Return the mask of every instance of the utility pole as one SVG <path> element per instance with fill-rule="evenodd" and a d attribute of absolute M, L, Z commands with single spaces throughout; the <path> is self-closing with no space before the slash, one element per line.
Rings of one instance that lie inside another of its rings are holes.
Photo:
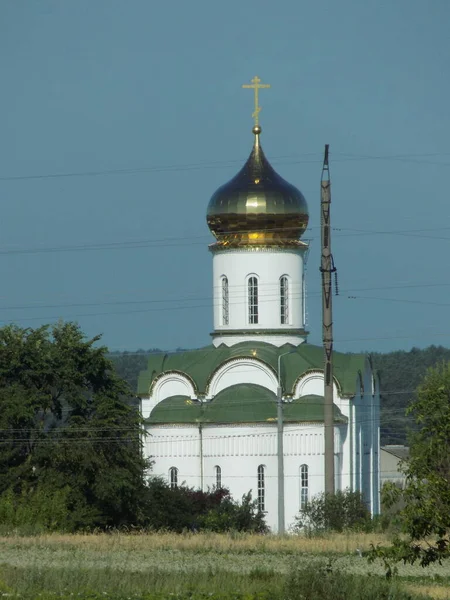
<path fill-rule="evenodd" d="M 277 389 L 277 468 L 278 490 L 278 535 L 283 535 L 285 532 L 285 502 L 284 469 L 284 459 L 283 436 L 284 435 L 282 389 L 281 364 L 281 360 L 283 357 L 296 352 L 296 350 L 294 349 L 279 355 L 277 363 L 278 368 L 277 375 L 278 382 Z"/>
<path fill-rule="evenodd" d="M 331 251 L 331 230 L 330 221 L 331 187 L 328 157 L 329 153 L 329 144 L 325 148 L 323 167 L 321 179 L 321 264 L 320 269 L 322 277 L 323 338 L 324 356 L 324 425 L 325 453 L 324 462 L 325 484 L 325 493 L 335 494 L 334 454 L 334 427 L 333 394 L 333 379 L 332 356 L 333 349 L 332 312 L 332 273 L 336 271 Z"/>
<path fill-rule="evenodd" d="M 284 469 L 283 426 L 282 386 L 281 385 L 280 368 L 279 366 L 278 375 L 277 398 L 277 468 L 278 490 L 278 535 L 284 535 L 285 531 L 285 513 L 284 482 Z M 280 365 L 280 356 L 277 363 Z"/>

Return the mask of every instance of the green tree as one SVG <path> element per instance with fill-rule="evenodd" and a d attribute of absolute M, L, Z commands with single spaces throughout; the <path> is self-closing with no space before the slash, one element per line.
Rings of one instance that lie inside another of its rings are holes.
<path fill-rule="evenodd" d="M 143 434 L 140 415 L 130 404 L 131 392 L 126 383 L 118 377 L 104 347 L 97 345 L 99 337 L 87 339 L 75 323 L 60 323 L 52 328 L 42 327 L 35 330 L 9 326 L 0 329 L 0 494 L 13 494 L 18 504 L 33 506 L 37 497 L 48 498 L 53 493 L 64 499 L 67 512 L 66 523 L 60 528 L 99 527 L 138 523 L 142 520 L 146 498 L 145 469 L 149 466 L 142 456 L 141 447 Z"/>
<path fill-rule="evenodd" d="M 406 478 L 406 484 L 403 490 L 391 486 L 386 490 L 385 500 L 392 503 L 401 499 L 405 505 L 398 515 L 406 536 L 395 540 L 392 548 L 376 548 L 372 556 L 380 556 L 389 562 L 400 560 L 412 563 L 418 561 L 424 566 L 436 561 L 440 561 L 450 555 L 450 451 L 450 363 L 443 363 L 439 366 L 429 369 L 407 412 L 413 416 L 418 428 L 410 437 L 410 457 L 403 467 Z"/>

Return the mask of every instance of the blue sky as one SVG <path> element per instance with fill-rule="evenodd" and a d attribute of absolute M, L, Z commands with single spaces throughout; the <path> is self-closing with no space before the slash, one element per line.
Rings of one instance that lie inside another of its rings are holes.
<path fill-rule="evenodd" d="M 235 1 L 152 2 L 148 0 L 4 1 L 0 3 L 0 70 L 3 82 L 0 97 L 0 278 L 0 321 L 34 327 L 61 318 L 77 320 L 89 335 L 101 333 L 111 349 L 198 347 L 209 343 L 212 324 L 210 235 L 205 222 L 206 206 L 215 189 L 235 174 L 251 150 L 252 93 L 240 87 L 256 74 L 273 87 L 261 93 L 262 146 L 280 174 L 302 190 L 309 203 L 311 248 L 308 265 L 308 312 L 311 343 L 320 343 L 319 216 L 319 183 L 324 143 L 331 144 L 333 251 L 339 273 L 340 295 L 334 302 L 336 347 L 343 351 L 407 349 L 435 344 L 450 345 L 448 256 L 450 248 L 449 152 L 450 38 L 450 4 L 447 0 Z M 30 178 L 45 175 L 71 176 Z"/>

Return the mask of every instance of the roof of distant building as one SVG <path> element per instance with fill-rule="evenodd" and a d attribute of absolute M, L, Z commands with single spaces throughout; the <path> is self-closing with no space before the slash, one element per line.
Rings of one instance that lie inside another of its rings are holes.
<path fill-rule="evenodd" d="M 408 458 L 409 454 L 409 447 L 402 445 L 386 445 L 381 447 L 381 450 L 383 450 L 395 456 L 400 459 L 404 459 Z"/>

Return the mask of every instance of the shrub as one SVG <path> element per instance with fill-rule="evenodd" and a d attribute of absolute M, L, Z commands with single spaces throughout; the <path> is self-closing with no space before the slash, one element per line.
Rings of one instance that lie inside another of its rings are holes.
<path fill-rule="evenodd" d="M 294 531 L 312 533 L 318 533 L 326 531 L 332 531 L 341 532 L 345 530 L 360 530 L 367 531 L 372 528 L 372 521 L 371 516 L 363 497 L 360 492 L 355 492 L 348 490 L 338 491 L 333 494 L 321 493 L 313 498 L 296 518 L 296 523 L 294 526 Z"/>
<path fill-rule="evenodd" d="M 183 485 L 172 488 L 162 479 L 158 477 L 151 477 L 148 486 L 148 495 L 146 525 L 154 529 L 166 529 L 178 532 L 185 530 L 210 530 L 215 532 L 236 531 L 261 532 L 267 531 L 263 514 L 258 511 L 250 493 L 245 495 L 240 503 L 232 499 L 229 490 L 222 488 L 216 488 L 206 491 L 196 490 Z"/>

